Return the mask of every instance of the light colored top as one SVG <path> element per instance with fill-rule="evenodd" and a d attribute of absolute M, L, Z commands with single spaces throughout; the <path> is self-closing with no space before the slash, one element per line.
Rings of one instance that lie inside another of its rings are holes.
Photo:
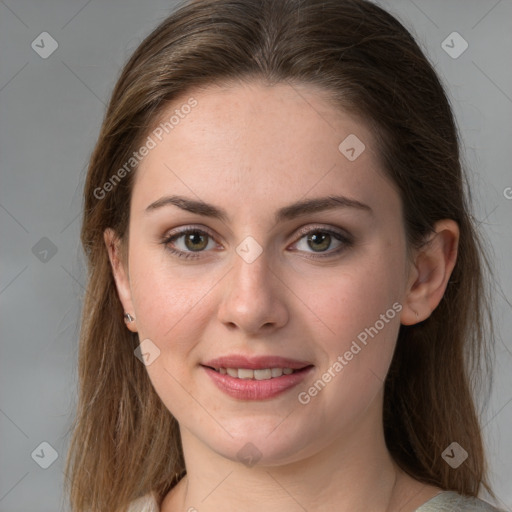
<path fill-rule="evenodd" d="M 460 495 L 459 493 L 452 491 L 444 491 L 430 499 L 419 507 L 415 512 L 503 512 L 486 502 L 478 498 Z"/>
<path fill-rule="evenodd" d="M 453 491 L 443 491 L 420 506 L 415 512 L 503 512 L 480 499 L 461 495 Z M 132 501 L 126 512 L 160 512 L 155 496 L 150 493 L 134 501 Z"/>

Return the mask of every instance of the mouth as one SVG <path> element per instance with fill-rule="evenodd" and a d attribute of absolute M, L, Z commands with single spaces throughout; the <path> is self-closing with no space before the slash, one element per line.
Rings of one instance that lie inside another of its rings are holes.
<path fill-rule="evenodd" d="M 275 368 L 253 369 L 241 368 L 207 367 L 220 374 L 229 376 L 234 378 L 250 380 L 268 380 L 278 378 L 284 375 L 290 375 L 302 371 L 309 367 L 305 367 L 300 369 L 294 369 L 286 367 L 285 368 L 273 367 Z"/>
<path fill-rule="evenodd" d="M 218 389 L 231 397 L 241 400 L 263 400 L 275 397 L 294 387 L 304 380 L 314 367 L 311 363 L 280 357 L 262 357 L 250 358 L 238 356 L 228 356 L 209 361 L 200 365 L 206 372 Z"/>

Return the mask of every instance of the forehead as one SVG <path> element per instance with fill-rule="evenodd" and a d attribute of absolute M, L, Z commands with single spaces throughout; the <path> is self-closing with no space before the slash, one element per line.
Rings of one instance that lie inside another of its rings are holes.
<path fill-rule="evenodd" d="M 380 197 L 374 197 L 373 201 L 382 202 L 387 192 L 393 195 L 393 187 L 380 168 L 373 135 L 364 122 L 336 108 L 324 92 L 309 86 L 282 84 L 270 86 L 259 83 L 250 83 L 226 87 L 212 86 L 199 90 L 193 90 L 172 102 L 155 122 L 149 135 L 155 145 L 142 160 L 137 171 L 132 198 L 132 206 L 139 210 L 166 193 L 183 194 L 213 203 L 230 198 L 232 205 L 242 207 L 259 203 L 268 205 L 274 199 L 282 203 L 291 202 L 308 195 L 320 195 L 336 191 L 357 196 L 360 201 L 370 201 L 372 194 L 380 193 Z"/>

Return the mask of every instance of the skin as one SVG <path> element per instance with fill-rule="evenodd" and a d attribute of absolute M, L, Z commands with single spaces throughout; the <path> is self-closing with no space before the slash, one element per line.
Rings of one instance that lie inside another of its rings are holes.
<path fill-rule="evenodd" d="M 372 133 L 361 120 L 335 109 L 322 92 L 310 86 L 270 85 L 255 82 L 223 88 L 211 86 L 193 93 L 199 104 L 142 161 L 136 175 L 131 202 L 127 260 L 122 258 L 118 239 L 110 229 L 104 232 L 121 304 L 136 320 L 126 326 L 144 340 L 149 338 L 161 353 L 146 369 L 157 393 L 179 423 L 188 475 L 163 499 L 162 512 L 195 509 L 206 511 L 237 509 L 248 511 L 337 510 L 412 511 L 442 490 L 413 480 L 396 466 L 385 445 L 382 421 L 383 388 L 401 323 L 409 325 L 426 319 L 440 302 L 456 260 L 459 232 L 455 221 L 440 220 L 428 246 L 408 257 L 400 199 L 396 188 L 381 170 Z M 276 355 L 308 361 L 315 367 L 305 382 L 273 399 L 261 401 L 241 401 L 227 396 L 214 385 L 199 364 L 216 356 L 231 354 Z M 351 345 L 358 334 L 374 324 L 396 302 L 403 308 L 306 406 L 298 403 L 297 392 L 307 390 Z M 341 208 L 311 213 L 275 224 L 274 211 L 296 201 L 335 194 L 346 196 L 370 206 L 372 213 L 357 208 Z M 145 214 L 146 206 L 171 193 L 223 207 L 230 218 L 225 222 L 169 206 Z M 172 255 L 161 241 L 171 232 L 190 226 L 212 231 L 199 252 L 182 237 L 173 242 L 175 248 L 200 256 L 189 260 Z M 332 236 L 330 245 L 318 247 L 297 231 L 302 227 L 321 230 L 328 228 L 351 234 L 354 243 L 345 245 Z M 355 161 L 349 161 L 337 148 L 349 134 L 355 134 L 367 147 Z M 235 250 L 248 235 L 254 238 L 262 249 L 260 257 L 248 264 Z M 247 467 L 237 459 L 237 452 L 250 441 L 262 455 L 256 466 Z M 169 116 L 190 94 L 171 105 Z M 329 253 L 324 259 L 308 258 Z"/>

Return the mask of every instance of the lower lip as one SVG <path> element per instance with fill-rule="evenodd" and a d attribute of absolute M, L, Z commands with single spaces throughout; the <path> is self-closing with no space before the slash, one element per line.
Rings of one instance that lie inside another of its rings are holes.
<path fill-rule="evenodd" d="M 242 400 L 263 400 L 275 397 L 294 387 L 304 380 L 313 368 L 313 366 L 309 366 L 301 370 L 291 374 L 265 380 L 245 379 L 234 378 L 226 374 L 222 374 L 208 367 L 203 366 L 204 369 L 219 389 L 231 397 Z"/>

